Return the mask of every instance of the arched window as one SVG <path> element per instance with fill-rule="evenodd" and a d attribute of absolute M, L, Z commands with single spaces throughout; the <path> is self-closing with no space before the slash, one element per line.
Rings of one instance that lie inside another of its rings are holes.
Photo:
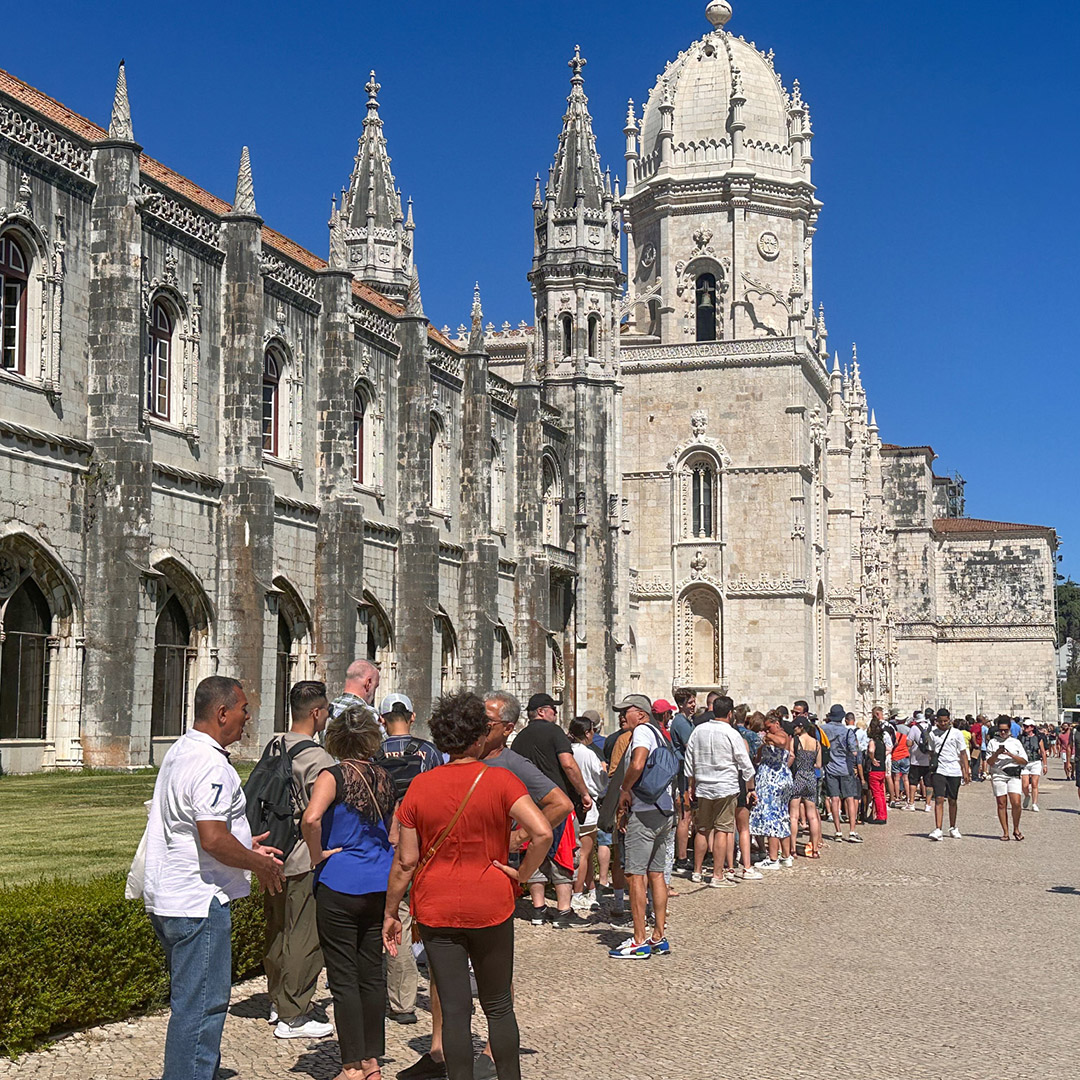
<path fill-rule="evenodd" d="M 364 650 L 361 654 L 380 668 L 380 693 L 388 693 L 394 690 L 393 679 L 395 666 L 393 658 L 393 640 L 389 617 L 386 611 L 371 593 L 365 591 L 363 595 L 364 605 L 359 608 L 359 642 Z"/>
<path fill-rule="evenodd" d="M 591 358 L 597 358 L 599 349 L 600 323 L 600 317 L 594 314 L 589 316 L 588 323 L 588 356 Z"/>
<path fill-rule="evenodd" d="M 562 352 L 563 357 L 566 358 L 573 356 L 573 317 L 569 314 L 565 314 L 560 317 Z"/>
<path fill-rule="evenodd" d="M 189 666 L 191 639 L 191 624 L 178 596 L 174 595 L 169 598 L 158 615 L 155 633 L 155 640 L 151 726 L 151 737 L 180 737 L 184 732 L 190 681 Z"/>
<path fill-rule="evenodd" d="M 264 355 L 264 366 L 262 386 L 262 432 L 264 453 L 277 456 L 279 448 L 279 390 L 282 365 L 274 350 L 268 348 Z"/>
<path fill-rule="evenodd" d="M 490 497 L 491 497 L 491 527 L 500 533 L 506 531 L 506 466 L 501 447 L 498 441 L 493 439 L 491 444 L 492 450 Z"/>
<path fill-rule="evenodd" d="M 553 458 L 547 453 L 542 460 L 542 521 L 543 543 L 557 547 L 561 545 L 561 519 L 562 487 L 558 468 Z"/>
<path fill-rule="evenodd" d="M 364 460 L 365 456 L 365 418 L 366 402 L 363 395 L 359 389 L 354 389 L 354 398 L 353 426 L 354 432 L 354 480 L 363 485 L 365 478 Z"/>
<path fill-rule="evenodd" d="M 173 320 L 164 303 L 156 300 L 151 308 L 148 327 L 149 346 L 147 358 L 147 410 L 151 416 L 168 420 L 171 414 L 171 396 Z"/>
<path fill-rule="evenodd" d="M 289 692 L 293 679 L 293 669 L 294 665 L 292 632 L 288 621 L 283 613 L 279 612 L 278 616 L 277 639 L 274 732 L 284 732 L 288 730 L 290 721 L 288 704 Z"/>
<path fill-rule="evenodd" d="M 46 735 L 46 712 L 48 696 L 49 668 L 48 640 L 52 623 L 51 612 L 45 596 L 32 579 L 27 578 L 0 610 L 0 716 L 0 739 L 44 739 Z"/>
<path fill-rule="evenodd" d="M 690 687 L 699 689 L 720 686 L 722 679 L 721 643 L 721 616 L 719 598 L 713 590 L 708 588 L 696 588 L 684 595 L 681 605 L 679 629 L 683 644 L 681 682 Z"/>
<path fill-rule="evenodd" d="M 714 509 L 715 473 L 711 466 L 704 462 L 698 461 L 690 467 L 692 531 L 695 538 L 712 538 L 714 534 Z"/>
<path fill-rule="evenodd" d="M 12 234 L 0 235 L 0 368 L 25 376 L 26 366 L 27 290 L 30 264 L 23 250 Z"/>
<path fill-rule="evenodd" d="M 460 681 L 460 675 L 458 669 L 457 639 L 455 630 L 447 614 L 440 610 L 435 620 L 435 628 L 440 640 L 441 661 L 440 680 L 440 693 L 445 694 L 456 689 Z"/>
<path fill-rule="evenodd" d="M 716 341 L 716 306 L 717 300 L 716 279 L 713 274 L 706 273 L 700 275 L 696 280 L 696 341 L 701 342 Z"/>
<path fill-rule="evenodd" d="M 443 420 L 433 412 L 430 419 L 430 461 L 429 494 L 431 507 L 444 510 L 446 501 L 445 482 L 445 449 Z"/>

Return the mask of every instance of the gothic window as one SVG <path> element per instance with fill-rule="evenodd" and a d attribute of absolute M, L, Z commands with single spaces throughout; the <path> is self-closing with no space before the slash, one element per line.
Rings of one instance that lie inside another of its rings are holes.
<path fill-rule="evenodd" d="M 147 357 L 147 410 L 152 417 L 167 420 L 171 417 L 171 383 L 173 371 L 173 333 L 174 321 L 165 304 L 158 299 L 151 307 L 148 331 L 149 345 Z"/>
<path fill-rule="evenodd" d="M 365 480 L 365 421 L 366 401 L 360 390 L 356 388 L 354 395 L 353 427 L 354 439 L 354 480 L 358 483 L 363 484 Z"/>
<path fill-rule="evenodd" d="M 506 466 L 500 445 L 497 440 L 492 440 L 491 485 L 491 525 L 494 530 L 501 533 L 506 531 Z"/>
<path fill-rule="evenodd" d="M 495 642 L 499 660 L 500 687 L 508 690 L 513 684 L 513 649 L 511 639 L 506 627 L 501 624 L 494 629 Z"/>
<path fill-rule="evenodd" d="M 699 461 L 690 466 L 692 533 L 695 538 L 714 538 L 714 509 L 715 473 L 709 464 Z"/>
<path fill-rule="evenodd" d="M 152 737 L 180 737 L 184 732 L 190 686 L 191 624 L 178 596 L 172 595 L 158 614 L 155 636 L 151 733 Z"/>
<path fill-rule="evenodd" d="M 288 703 L 289 691 L 292 683 L 294 662 L 292 633 L 288 622 L 283 613 L 279 612 L 277 633 L 276 674 L 274 719 L 274 732 L 287 732 L 289 725 L 289 712 Z"/>
<path fill-rule="evenodd" d="M 552 455 L 544 454 L 542 465 L 542 521 L 543 543 L 557 547 L 561 546 L 561 523 L 562 485 L 558 466 Z"/>
<path fill-rule="evenodd" d="M 573 317 L 569 314 L 563 314 L 560 318 L 561 337 L 562 347 L 562 354 L 564 358 L 570 358 L 573 354 Z"/>
<path fill-rule="evenodd" d="M 588 354 L 590 358 L 598 358 L 600 327 L 600 319 L 598 315 L 590 315 L 588 322 Z"/>
<path fill-rule="evenodd" d="M 22 249 L 11 233 L 0 236 L 0 368 L 21 375 L 26 374 L 26 344 L 29 262 Z"/>
<path fill-rule="evenodd" d="M 430 419 L 430 459 L 429 498 L 430 506 L 437 509 L 444 509 L 446 503 L 445 474 L 446 462 L 445 429 L 442 419 L 438 414 L 432 413 Z"/>
<path fill-rule="evenodd" d="M 696 280 L 695 299 L 696 321 L 696 341 L 701 342 L 716 341 L 716 306 L 717 300 L 716 279 L 713 274 L 706 273 L 699 276 Z"/>
<path fill-rule="evenodd" d="M 48 640 L 52 624 L 50 607 L 43 593 L 31 578 L 27 578 L 0 610 L 0 739 L 44 739 L 46 735 L 46 712 L 48 696 L 49 662 Z"/>
<path fill-rule="evenodd" d="M 363 597 L 365 604 L 360 610 L 360 641 L 364 651 L 362 655 L 381 669 L 380 690 L 384 692 L 392 692 L 393 658 L 393 642 L 389 619 L 385 611 L 372 594 L 365 591 Z"/>
<path fill-rule="evenodd" d="M 457 637 L 452 624 L 446 613 L 440 610 L 435 620 L 435 629 L 440 642 L 441 661 L 440 672 L 440 693 L 445 694 L 450 692 L 458 686 L 460 679 L 458 668 Z"/>
<path fill-rule="evenodd" d="M 283 366 L 279 354 L 274 349 L 267 349 L 264 355 L 264 365 L 262 385 L 262 433 L 264 453 L 275 456 L 279 454 L 279 431 L 280 381 Z"/>
<path fill-rule="evenodd" d="M 682 668 L 680 681 L 689 687 L 701 689 L 722 685 L 721 646 L 721 615 L 718 595 L 711 588 L 694 588 L 684 596 L 681 604 Z"/>

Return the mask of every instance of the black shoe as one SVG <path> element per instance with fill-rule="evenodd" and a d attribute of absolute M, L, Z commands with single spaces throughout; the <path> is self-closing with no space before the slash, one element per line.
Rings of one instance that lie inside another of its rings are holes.
<path fill-rule="evenodd" d="M 691 860 L 688 858 L 677 860 L 675 863 L 674 869 L 676 873 L 687 876 L 692 872 L 692 865 Z"/>
<path fill-rule="evenodd" d="M 566 929 L 571 927 L 576 923 L 580 921 L 576 915 L 571 909 L 567 911 L 558 911 L 556 915 L 551 919 L 551 924 L 554 929 Z"/>
<path fill-rule="evenodd" d="M 537 907 L 533 906 L 531 912 L 530 921 L 533 926 L 543 926 L 546 920 L 547 914 L 547 907 Z"/>
<path fill-rule="evenodd" d="M 445 1062 L 436 1062 L 429 1053 L 425 1053 L 419 1060 L 409 1067 L 400 1071 L 396 1075 L 398 1080 L 442 1080 L 447 1076 Z"/>
<path fill-rule="evenodd" d="M 496 1068 L 493 1059 L 485 1054 L 481 1053 L 474 1061 L 473 1072 L 473 1080 L 497 1080 L 498 1076 Z"/>
<path fill-rule="evenodd" d="M 404 1025 L 412 1025 L 417 1023 L 417 1017 L 415 1012 L 399 1012 L 388 1010 L 386 1014 L 387 1018 L 396 1023 Z"/>

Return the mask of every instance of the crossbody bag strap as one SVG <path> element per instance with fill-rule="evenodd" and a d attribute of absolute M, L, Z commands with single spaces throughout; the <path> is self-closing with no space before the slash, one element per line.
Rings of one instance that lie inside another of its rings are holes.
<path fill-rule="evenodd" d="M 413 880 L 414 884 L 422 872 L 431 861 L 449 835 L 460 818 L 480 781 L 489 767 L 483 764 L 481 768 L 449 822 L 421 859 L 415 872 Z"/>

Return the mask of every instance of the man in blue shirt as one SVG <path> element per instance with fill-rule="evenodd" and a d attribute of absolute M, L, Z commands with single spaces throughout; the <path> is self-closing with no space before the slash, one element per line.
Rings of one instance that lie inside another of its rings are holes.
<path fill-rule="evenodd" d="M 841 804 L 846 808 L 849 826 L 848 842 L 861 843 L 863 838 L 854 830 L 862 786 L 862 773 L 855 730 L 845 724 L 845 710 L 841 704 L 834 704 L 829 711 L 823 729 L 829 741 L 829 760 L 825 768 L 825 792 L 835 831 L 834 840 L 843 841 L 842 829 Z"/>

